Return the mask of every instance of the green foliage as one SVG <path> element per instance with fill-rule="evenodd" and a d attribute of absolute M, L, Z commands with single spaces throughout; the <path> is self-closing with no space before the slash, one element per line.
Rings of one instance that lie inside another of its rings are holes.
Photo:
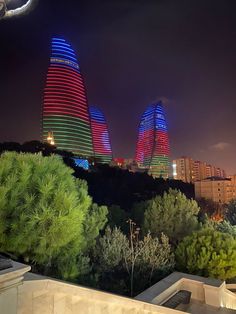
<path fill-rule="evenodd" d="M 95 203 L 90 206 L 86 215 L 86 219 L 84 221 L 84 234 L 86 238 L 87 249 L 92 247 L 96 244 L 96 240 L 95 240 L 99 234 L 100 230 L 102 230 L 107 222 L 107 218 L 108 210 L 106 206 L 99 206 Z"/>
<path fill-rule="evenodd" d="M 123 264 L 125 255 L 128 248 L 128 241 L 126 236 L 116 227 L 113 230 L 108 226 L 105 230 L 104 236 L 99 238 L 96 246 L 94 250 L 92 255 L 93 265 L 93 272 L 96 279 L 96 287 L 104 290 L 120 294 L 128 294 L 127 283 L 127 273 L 125 269 Z"/>
<path fill-rule="evenodd" d="M 99 239 L 95 251 L 95 255 L 98 260 L 99 268 L 103 271 L 108 271 L 112 270 L 120 264 L 126 256 L 129 247 L 129 243 L 127 238 L 116 226 L 113 230 L 108 226 L 105 231 L 105 232 L 104 236 Z"/>
<path fill-rule="evenodd" d="M 111 228 L 118 227 L 124 232 L 126 233 L 127 231 L 127 224 L 126 222 L 128 218 L 128 215 L 120 206 L 116 205 L 112 205 L 109 207 L 108 222 L 108 223 Z"/>
<path fill-rule="evenodd" d="M 236 225 L 236 199 L 232 199 L 234 200 L 231 200 L 229 204 L 227 205 L 225 217 L 227 221 L 228 220 L 229 221 L 231 225 Z"/>
<path fill-rule="evenodd" d="M 171 246 L 170 246 L 168 237 L 162 233 L 160 239 L 156 238 L 152 238 L 150 234 L 146 235 L 143 240 L 138 242 L 138 245 L 140 252 L 137 259 L 137 266 L 136 266 L 143 275 L 147 274 L 150 275 L 150 280 L 154 270 L 159 269 L 157 270 L 163 269 L 161 270 L 173 268 L 174 264 L 174 259 L 171 250 Z"/>
<path fill-rule="evenodd" d="M 137 245 L 135 245 L 135 252 L 134 252 L 137 256 L 134 267 L 134 290 L 135 294 L 140 292 L 151 286 L 173 270 L 175 263 L 168 237 L 161 233 L 160 239 L 156 238 L 152 238 L 150 234 L 147 234 L 142 240 L 137 242 Z M 128 260 L 128 266 L 130 270 L 132 266 L 132 256 L 130 253 Z"/>
<path fill-rule="evenodd" d="M 220 212 L 222 205 L 209 199 L 202 198 L 196 199 L 200 209 L 199 215 L 201 219 L 205 214 L 209 217 L 211 217 L 215 214 L 219 212 Z"/>
<path fill-rule="evenodd" d="M 139 226 L 143 225 L 144 220 L 144 216 L 146 208 L 147 205 L 146 205 L 148 201 L 144 201 L 142 202 L 138 202 L 133 205 L 131 215 L 132 213 L 132 220 L 136 222 Z"/>
<path fill-rule="evenodd" d="M 199 210 L 198 204 L 194 200 L 186 198 L 184 194 L 177 190 L 170 189 L 168 193 L 164 193 L 163 197 L 159 196 L 147 201 L 143 202 L 138 206 L 143 208 L 144 216 L 144 225 L 143 223 L 144 231 L 146 232 L 150 231 L 153 236 L 160 236 L 162 232 L 167 235 L 172 243 L 175 243 L 182 239 L 185 236 L 193 232 L 192 231 L 197 229 L 199 225 L 197 217 Z"/>
<path fill-rule="evenodd" d="M 86 182 L 79 179 L 75 179 L 72 175 L 73 170 L 65 165 L 59 156 L 42 157 L 40 154 L 19 154 L 12 152 L 1 154 L 0 161 L 0 250 L 6 252 L 12 253 L 23 260 L 37 265 L 43 269 L 45 273 L 55 273 L 59 276 L 65 278 L 75 277 L 78 273 L 78 256 L 85 246 L 87 240 L 92 242 L 94 237 L 98 235 L 99 228 L 103 226 L 105 222 L 106 209 L 102 207 L 91 206 L 92 201 L 88 194 Z M 98 215 L 102 215 L 102 222 L 98 221 Z M 92 234 L 90 228 L 96 224 Z M 89 237 L 86 232 L 90 232 Z M 87 218 L 87 224 L 84 222 Z"/>
<path fill-rule="evenodd" d="M 141 292 L 151 284 L 153 283 L 152 279 L 159 280 L 160 278 L 160 274 L 166 274 L 174 267 L 174 259 L 169 242 L 168 238 L 162 233 L 160 240 L 157 238 L 152 238 L 150 233 L 141 240 L 137 237 L 131 241 L 116 226 L 113 230 L 107 226 L 104 236 L 99 239 L 94 255 L 97 264 L 96 266 L 96 270 L 100 275 L 99 284 L 100 288 L 112 291 L 129 294 L 132 293 L 133 287 L 135 293 Z M 131 288 L 130 283 L 131 278 L 134 283 Z M 117 282 L 120 282 L 119 287 Z"/>
<path fill-rule="evenodd" d="M 176 258 L 177 268 L 182 271 L 186 271 L 192 274 L 203 275 L 201 276 L 216 278 L 224 280 L 236 277 L 236 239 L 229 234 L 216 231 L 212 228 L 203 228 L 202 230 L 195 232 L 190 236 L 187 236 L 178 246 L 176 250 Z"/>
<path fill-rule="evenodd" d="M 236 227 L 235 225 L 231 225 L 228 221 L 222 221 L 224 222 L 217 223 L 215 228 L 217 229 L 215 230 L 225 233 L 227 233 L 233 236 L 234 237 L 236 237 Z"/>

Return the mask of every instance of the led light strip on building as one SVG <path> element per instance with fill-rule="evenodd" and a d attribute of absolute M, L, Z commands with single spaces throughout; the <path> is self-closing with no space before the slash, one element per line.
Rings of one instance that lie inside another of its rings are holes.
<path fill-rule="evenodd" d="M 89 108 L 90 114 L 92 133 L 94 151 L 95 159 L 97 162 L 104 163 L 109 163 L 112 159 L 112 152 L 110 138 L 108 129 L 106 121 L 104 116 L 100 109 L 94 106 L 90 106 Z"/>
<path fill-rule="evenodd" d="M 147 107 L 141 118 L 138 133 L 138 139 L 136 149 L 136 156 L 135 158 L 138 164 L 142 167 L 147 168 L 149 172 L 152 176 L 157 177 L 167 178 L 169 171 L 169 156 L 170 150 L 168 134 L 163 106 L 161 101 L 156 104 L 151 105 Z"/>
<path fill-rule="evenodd" d="M 80 156 L 89 157 L 94 155 L 93 149 L 91 129 L 86 92 L 82 75 L 81 75 L 79 66 L 76 55 L 70 44 L 65 41 L 63 38 L 52 38 L 51 47 L 51 55 L 44 94 L 42 127 L 43 131 L 43 141 L 46 141 L 49 132 L 53 132 L 55 144 L 58 149 L 65 150 L 69 150 Z"/>

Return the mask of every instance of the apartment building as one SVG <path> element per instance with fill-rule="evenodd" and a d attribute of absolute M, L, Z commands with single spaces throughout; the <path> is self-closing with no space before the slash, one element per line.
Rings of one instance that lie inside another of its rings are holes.
<path fill-rule="evenodd" d="M 181 180 L 188 183 L 197 182 L 195 181 L 203 180 L 209 177 L 218 177 L 225 178 L 226 176 L 226 172 L 222 169 L 206 163 L 198 160 L 194 160 L 191 158 L 186 156 L 173 160 L 173 175 L 174 179 L 179 180 Z"/>
<path fill-rule="evenodd" d="M 198 181 L 194 182 L 195 194 L 195 198 L 198 199 L 202 198 L 209 199 L 217 203 L 221 204 L 225 204 L 229 203 L 232 199 L 236 198 L 236 175 L 227 178 L 213 177 L 209 177 L 205 179 Z"/>

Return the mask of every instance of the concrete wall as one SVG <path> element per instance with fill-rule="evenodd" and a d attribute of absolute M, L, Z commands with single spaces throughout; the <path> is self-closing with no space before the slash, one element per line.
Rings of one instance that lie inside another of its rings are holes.
<path fill-rule="evenodd" d="M 162 304 L 166 301 L 179 290 L 186 290 L 191 292 L 191 298 L 200 302 L 206 303 L 205 302 L 205 286 L 203 282 L 196 281 L 183 278 L 172 284 L 161 293 L 152 300 L 153 305 L 154 304 Z M 217 290 L 218 292 L 218 288 L 213 287 Z"/>
<path fill-rule="evenodd" d="M 24 284 L 19 288 L 18 303 L 18 310 L 17 314 L 27 314 L 31 313 L 36 314 L 76 314 L 80 313 L 87 314 L 149 314 L 155 313 L 162 314 L 179 314 L 184 312 L 174 310 L 150 304 L 132 299 L 119 296 L 79 286 L 73 285 L 58 281 L 49 279 L 44 279 L 42 280 L 32 280 L 24 281 Z"/>
<path fill-rule="evenodd" d="M 191 292 L 191 299 L 195 301 L 201 302 L 201 303 L 219 308 L 225 306 L 225 304 L 229 304 L 229 300 L 236 305 L 236 294 L 235 296 L 235 300 L 232 299 L 232 295 L 229 296 L 224 282 L 220 280 L 202 277 L 178 272 L 174 272 L 167 277 L 162 280 L 141 293 L 135 298 L 142 301 L 146 301 L 151 303 L 160 305 L 164 303 L 176 293 L 180 290 L 186 290 Z M 227 298 L 227 302 L 225 298 Z"/>
<path fill-rule="evenodd" d="M 186 279 L 188 280 L 183 279 L 181 280 L 180 289 L 182 290 L 186 290 L 191 291 L 192 295 L 191 294 L 191 298 L 201 302 L 204 302 L 205 304 L 205 295 L 204 286 L 202 282 L 192 280 Z"/>
<path fill-rule="evenodd" d="M 223 296 L 223 302 L 222 302 L 224 307 L 228 307 L 227 308 L 236 310 L 236 294 L 235 292 L 231 292 L 229 289 L 236 291 L 236 284 L 227 284 L 226 287 L 227 288 Z"/>
<path fill-rule="evenodd" d="M 236 309 L 236 295 L 227 289 L 224 282 L 217 280 L 175 272 L 139 295 L 136 299 L 127 298 L 112 294 L 71 284 L 32 274 L 24 274 L 30 270 L 30 267 L 17 263 L 13 263 L 13 267 L 0 272 L 0 314 L 76 314 L 80 313 L 87 314 L 168 314 L 179 314 L 183 312 L 163 307 L 159 304 L 167 300 L 171 295 L 179 290 L 184 289 L 192 292 L 192 299 L 197 300 L 203 303 L 217 307 L 226 307 L 232 309 Z M 234 289 L 235 285 L 228 287 Z"/>
<path fill-rule="evenodd" d="M 180 289 L 181 282 L 179 281 L 177 282 L 176 282 L 170 286 L 161 293 L 154 298 L 154 299 L 150 302 L 154 304 L 158 304 L 160 305 L 164 303 L 173 295 Z"/>
<path fill-rule="evenodd" d="M 3 314 L 17 314 L 18 300 L 19 286 L 22 285 L 23 281 L 23 275 L 31 269 L 29 268 L 31 267 L 20 264 L 21 263 L 12 262 L 12 267 L 4 270 L 0 271 L 0 313 Z"/>

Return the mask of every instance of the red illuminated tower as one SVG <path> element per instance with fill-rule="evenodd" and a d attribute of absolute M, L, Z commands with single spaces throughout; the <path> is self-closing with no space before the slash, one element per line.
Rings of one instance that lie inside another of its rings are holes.
<path fill-rule="evenodd" d="M 77 60 L 77 58 L 70 44 L 68 44 L 63 38 L 53 38 L 50 64 L 48 71 L 46 85 L 44 93 L 43 114 L 43 141 L 46 142 L 49 132 L 53 133 L 56 146 L 58 149 L 71 151 L 78 155 L 86 157 L 93 156 L 93 150 L 90 121 L 87 99 L 84 83 Z"/>

